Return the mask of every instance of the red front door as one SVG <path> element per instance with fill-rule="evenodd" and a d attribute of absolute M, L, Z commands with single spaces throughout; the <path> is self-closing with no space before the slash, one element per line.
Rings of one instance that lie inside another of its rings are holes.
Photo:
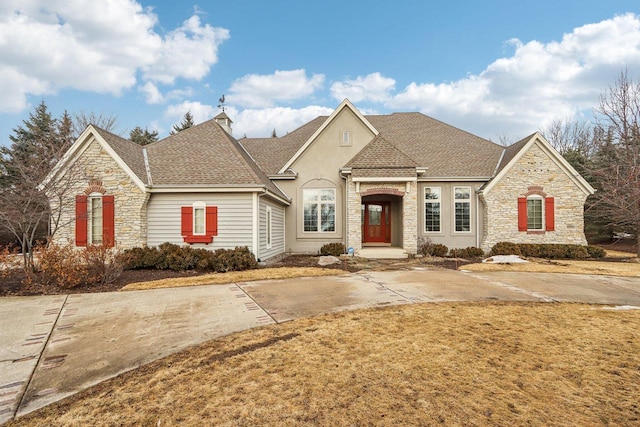
<path fill-rule="evenodd" d="M 390 233 L 391 229 L 390 224 L 389 202 L 368 202 L 363 205 L 364 207 L 363 212 L 364 216 L 363 221 L 363 243 L 390 243 Z"/>

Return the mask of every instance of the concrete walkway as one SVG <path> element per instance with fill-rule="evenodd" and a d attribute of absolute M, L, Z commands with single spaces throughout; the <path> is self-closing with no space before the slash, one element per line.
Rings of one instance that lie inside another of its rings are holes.
<path fill-rule="evenodd" d="M 640 306 L 640 278 L 532 273 L 467 273 L 430 267 L 423 269 L 362 273 L 330 277 L 269 280 L 246 283 L 110 293 L 56 296 L 0 298 L 0 424 L 68 396 L 97 383 L 157 359 L 214 338 L 255 327 L 330 312 L 380 306 L 429 302 L 498 300 L 554 302 L 559 301 Z"/>

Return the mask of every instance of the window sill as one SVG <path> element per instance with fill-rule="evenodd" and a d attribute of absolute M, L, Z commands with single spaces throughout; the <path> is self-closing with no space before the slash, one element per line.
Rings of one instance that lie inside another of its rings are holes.
<path fill-rule="evenodd" d="M 544 230 L 527 230 L 527 234 L 538 235 L 543 235 L 547 232 Z"/>
<path fill-rule="evenodd" d="M 213 236 L 209 236 L 205 235 L 200 236 L 200 235 L 196 236 L 192 235 L 193 236 L 184 236 L 184 242 L 187 243 L 191 244 L 196 243 L 203 243 L 208 244 L 212 242 L 213 242 Z"/>

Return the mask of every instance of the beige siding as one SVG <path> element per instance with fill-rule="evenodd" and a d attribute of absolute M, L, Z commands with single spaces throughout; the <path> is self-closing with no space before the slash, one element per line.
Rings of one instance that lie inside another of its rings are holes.
<path fill-rule="evenodd" d="M 167 242 L 180 245 L 184 243 L 181 234 L 181 206 L 190 206 L 197 201 L 204 202 L 209 205 L 218 207 L 218 235 L 214 237 L 213 243 L 207 245 L 203 244 L 194 244 L 193 247 L 200 247 L 213 250 L 220 248 L 233 248 L 237 246 L 246 246 L 252 249 L 253 239 L 253 219 L 252 215 L 253 207 L 252 193 L 184 193 L 180 194 L 166 193 L 154 193 L 151 197 L 148 209 L 148 246 L 155 246 Z"/>
<path fill-rule="evenodd" d="M 482 203 L 478 203 L 476 196 L 476 192 L 485 182 L 449 182 L 441 181 L 439 182 L 420 182 L 418 194 L 418 235 L 424 239 L 429 238 L 432 242 L 443 244 L 450 248 L 463 248 L 473 246 L 478 246 L 478 236 L 482 236 L 482 229 L 483 207 Z M 471 232 L 455 232 L 454 187 L 471 187 L 471 193 L 470 205 L 471 212 Z M 425 228 L 425 187 L 435 187 L 440 188 L 441 194 L 441 232 L 427 232 Z M 476 221 L 478 217 L 481 221 Z"/>
<path fill-rule="evenodd" d="M 284 232 L 285 222 L 285 209 L 282 205 L 275 203 L 264 197 L 260 197 L 259 241 L 259 257 L 262 262 L 285 251 L 285 237 Z M 272 243 L 271 248 L 267 248 L 267 223 L 266 225 L 267 215 L 266 213 L 269 206 L 271 208 L 272 226 Z"/>
<path fill-rule="evenodd" d="M 520 243 L 543 243 L 586 244 L 584 233 L 583 209 L 586 196 L 558 164 L 536 142 L 514 165 L 500 181 L 484 197 L 486 206 L 485 219 L 485 230 L 482 249 L 489 250 L 496 242 L 505 241 Z M 524 196 L 530 186 L 542 186 L 542 191 L 555 199 L 555 230 L 537 234 L 518 231 L 518 222 L 517 199 Z"/>
<path fill-rule="evenodd" d="M 278 186 L 293 200 L 291 206 L 286 209 L 286 251 L 302 253 L 317 253 L 323 244 L 331 242 L 344 242 L 346 237 L 345 226 L 345 180 L 339 175 L 339 169 L 342 167 L 373 139 L 374 135 L 357 117 L 350 109 L 343 109 L 307 149 L 300 158 L 293 163 L 292 167 L 298 174 L 297 180 L 288 181 L 277 181 Z M 336 231 L 329 233 L 325 232 L 307 233 L 303 231 L 303 217 L 302 192 L 303 188 L 336 188 Z M 343 131 L 349 131 L 351 144 L 347 146 L 341 144 Z"/>

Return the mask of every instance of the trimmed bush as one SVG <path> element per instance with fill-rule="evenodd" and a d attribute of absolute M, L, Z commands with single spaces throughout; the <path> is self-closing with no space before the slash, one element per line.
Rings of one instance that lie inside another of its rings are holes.
<path fill-rule="evenodd" d="M 516 255 L 521 256 L 522 254 L 520 250 L 519 245 L 514 243 L 508 242 L 497 242 L 492 248 L 490 252 L 490 256 L 497 255 Z"/>
<path fill-rule="evenodd" d="M 468 247 L 466 248 L 454 248 L 450 250 L 449 255 L 452 257 L 463 258 L 467 259 L 474 258 L 480 258 L 484 256 L 484 252 L 481 248 L 473 247 Z"/>
<path fill-rule="evenodd" d="M 600 248 L 596 247 L 567 244 L 517 244 L 509 242 L 498 242 L 491 250 L 491 255 L 515 255 L 533 258 L 558 259 L 582 259 L 590 257 L 595 258 L 602 258 L 606 253 Z"/>
<path fill-rule="evenodd" d="M 324 256 L 329 256 L 329 255 L 338 257 L 339 256 L 346 253 L 346 249 L 344 243 L 327 243 L 322 246 L 320 250 L 320 254 Z"/>
<path fill-rule="evenodd" d="M 603 258 L 606 256 L 606 252 L 603 248 L 596 246 L 591 246 L 591 245 L 586 247 L 586 249 L 588 253 L 589 258 Z"/>
<path fill-rule="evenodd" d="M 212 251 L 201 248 L 194 249 L 190 246 L 181 246 L 169 243 L 164 243 L 156 247 L 131 248 L 125 251 L 126 269 L 152 269 L 180 271 L 197 269 L 204 271 L 213 271 L 218 272 L 237 271 L 257 268 L 257 262 L 254 256 L 247 247 L 237 247 L 233 249 L 220 249 Z"/>
<path fill-rule="evenodd" d="M 433 243 L 430 239 L 426 239 L 420 238 L 418 241 L 418 253 L 424 256 L 444 257 L 448 254 L 449 250 L 447 246 L 443 244 L 439 244 Z"/>

